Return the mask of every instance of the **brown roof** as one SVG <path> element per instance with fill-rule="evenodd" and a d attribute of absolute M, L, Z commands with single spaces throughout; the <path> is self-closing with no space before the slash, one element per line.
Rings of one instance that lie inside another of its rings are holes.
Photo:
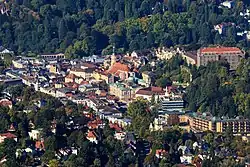
<path fill-rule="evenodd" d="M 197 58 L 197 51 L 188 51 L 184 54 L 186 54 L 186 56 L 191 58 L 195 60 L 196 62 Z"/>
<path fill-rule="evenodd" d="M 242 52 L 239 48 L 235 47 L 210 47 L 208 48 L 204 48 L 200 49 L 200 52 L 203 53 L 218 53 L 216 54 L 229 53 Z"/>
<path fill-rule="evenodd" d="M 71 71 L 78 72 L 84 72 L 85 70 L 81 68 L 72 68 Z"/>
<path fill-rule="evenodd" d="M 0 136 L 8 138 L 17 138 L 17 136 L 13 134 L 8 132 L 9 133 L 6 133 L 0 134 Z"/>
<path fill-rule="evenodd" d="M 136 94 L 145 95 L 151 95 L 155 94 L 164 95 L 165 92 L 164 91 L 161 87 L 146 87 L 148 88 L 143 88 L 138 90 L 136 93 Z"/>
<path fill-rule="evenodd" d="M 112 74 L 116 74 L 120 71 L 121 72 L 129 72 L 130 70 L 128 66 L 128 65 L 120 63 L 121 62 L 118 62 L 114 64 L 111 68 L 111 69 L 108 70 L 108 73 Z"/>
<path fill-rule="evenodd" d="M 93 64 L 89 63 L 82 63 L 81 67 L 82 66 L 89 68 L 95 68 L 97 67 Z"/>

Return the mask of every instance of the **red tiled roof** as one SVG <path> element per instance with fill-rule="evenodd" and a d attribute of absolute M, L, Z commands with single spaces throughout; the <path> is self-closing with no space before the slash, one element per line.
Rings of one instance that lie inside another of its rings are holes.
<path fill-rule="evenodd" d="M 166 153 L 166 151 L 162 149 L 158 149 L 157 151 L 156 149 L 156 154 L 162 153 Z"/>
<path fill-rule="evenodd" d="M 8 138 L 17 138 L 17 136 L 13 134 L 8 132 L 9 133 L 6 133 L 0 134 L 0 136 Z"/>
<path fill-rule="evenodd" d="M 210 47 L 208 48 L 204 48 L 200 49 L 200 52 L 203 53 L 219 53 L 217 54 L 223 53 L 227 53 L 238 52 L 242 52 L 239 48 L 235 47 Z"/>
<path fill-rule="evenodd" d="M 36 141 L 35 146 L 37 149 L 44 149 L 45 148 L 44 143 L 43 141 Z"/>
<path fill-rule="evenodd" d="M 97 118 L 91 122 L 94 123 L 95 123 L 99 125 L 103 123 L 101 119 Z"/>
<path fill-rule="evenodd" d="M 114 124 L 110 123 L 109 125 L 111 129 L 115 129 L 113 130 L 120 132 L 118 131 L 122 131 L 122 128 L 117 125 L 118 124 Z"/>
<path fill-rule="evenodd" d="M 94 122 L 90 122 L 87 124 L 88 128 L 93 129 L 97 129 L 98 128 L 98 124 Z"/>
<path fill-rule="evenodd" d="M 117 72 L 120 72 L 118 71 L 123 72 L 129 72 L 130 70 L 128 66 L 119 62 L 115 63 L 111 68 L 111 69 L 108 70 L 108 73 L 113 74 L 117 74 Z"/>
<path fill-rule="evenodd" d="M 92 131 L 89 131 L 87 135 L 87 138 L 96 138 L 96 133 Z"/>
<path fill-rule="evenodd" d="M 1 101 L 0 99 L 0 106 L 4 106 L 7 107 L 12 105 L 12 102 L 10 100 L 6 99 L 2 99 Z"/>

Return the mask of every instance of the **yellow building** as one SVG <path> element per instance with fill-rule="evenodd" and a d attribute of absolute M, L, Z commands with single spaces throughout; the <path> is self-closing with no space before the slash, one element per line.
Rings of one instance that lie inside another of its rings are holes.
<path fill-rule="evenodd" d="M 226 131 L 230 127 L 234 135 L 249 135 L 250 137 L 250 120 L 242 118 L 228 119 L 218 119 L 212 116 L 211 114 L 207 113 L 199 114 L 201 113 L 194 113 L 186 117 L 188 118 L 187 122 L 189 123 L 191 129 L 197 132 L 204 131 L 210 131 L 218 133 L 222 133 Z M 183 116 L 180 120 L 185 121 L 186 118 Z"/>
<path fill-rule="evenodd" d="M 93 73 L 93 70 L 91 69 L 84 69 L 78 68 L 74 68 L 70 70 L 70 74 L 74 74 L 76 77 L 80 77 L 86 80 L 88 80 L 92 77 Z"/>
<path fill-rule="evenodd" d="M 119 83 L 113 83 L 109 85 L 109 93 L 112 95 L 114 95 L 120 99 L 120 100 L 127 101 L 131 100 L 133 96 L 132 94 L 133 94 L 131 89 L 127 87 L 123 84 Z"/>
<path fill-rule="evenodd" d="M 114 75 L 105 73 L 106 72 L 98 71 L 94 71 L 92 77 L 96 80 L 100 81 L 104 81 L 108 84 L 109 83 L 114 83 Z"/>
<path fill-rule="evenodd" d="M 142 77 L 144 82 L 145 80 L 146 86 L 150 86 L 152 81 L 151 77 L 150 72 L 146 71 L 144 72 L 142 72 Z"/>
<path fill-rule="evenodd" d="M 197 132 L 208 131 L 216 131 L 215 122 L 214 118 L 213 117 L 210 113 L 194 113 L 188 116 L 188 122 L 190 126 L 191 129 Z"/>
<path fill-rule="evenodd" d="M 172 58 L 174 56 L 178 55 L 180 56 L 189 64 L 195 65 L 197 60 L 197 56 L 195 51 L 190 51 L 186 52 L 178 48 L 177 49 L 171 48 L 166 48 L 162 47 L 164 48 L 159 48 L 155 51 L 156 55 L 157 58 L 163 60 L 168 60 Z"/>
<path fill-rule="evenodd" d="M 103 72 L 98 71 L 94 71 L 92 76 L 94 76 L 92 77 L 96 79 L 94 80 L 102 80 L 106 82 L 107 84 L 108 82 L 108 75 Z"/>
<path fill-rule="evenodd" d="M 225 132 L 228 128 L 232 128 L 233 133 L 237 135 L 237 134 L 241 135 L 239 134 L 249 134 L 250 136 L 249 132 L 250 134 L 250 121 L 246 119 L 226 119 L 228 120 L 223 120 L 216 122 L 216 132 L 220 133 Z"/>
<path fill-rule="evenodd" d="M 63 88 L 65 86 L 63 84 L 59 83 L 55 83 L 55 87 L 56 89 Z"/>
<path fill-rule="evenodd" d="M 12 60 L 12 65 L 13 63 L 14 68 L 19 68 L 17 69 L 26 68 L 27 67 L 27 63 L 21 60 Z"/>
<path fill-rule="evenodd" d="M 189 121 L 189 116 L 188 116 L 184 114 L 183 115 L 179 115 L 179 119 L 180 123 L 188 123 Z"/>
<path fill-rule="evenodd" d="M 50 67 L 49 71 L 51 72 L 49 73 L 53 73 L 56 74 L 58 72 L 58 68 L 56 64 L 51 64 Z"/>

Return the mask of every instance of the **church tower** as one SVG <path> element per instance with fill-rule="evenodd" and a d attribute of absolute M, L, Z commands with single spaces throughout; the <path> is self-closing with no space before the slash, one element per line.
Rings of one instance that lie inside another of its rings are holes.
<path fill-rule="evenodd" d="M 115 46 L 113 46 L 113 54 L 111 56 L 111 66 L 113 66 L 116 62 L 115 50 Z"/>

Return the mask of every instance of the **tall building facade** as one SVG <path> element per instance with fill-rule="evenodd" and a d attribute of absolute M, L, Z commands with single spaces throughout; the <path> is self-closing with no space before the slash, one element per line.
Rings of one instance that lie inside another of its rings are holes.
<path fill-rule="evenodd" d="M 206 65 L 209 63 L 207 62 L 222 61 L 227 61 L 230 65 L 230 69 L 236 69 L 239 64 L 241 59 L 245 57 L 245 52 L 236 47 L 210 47 L 206 48 L 202 48 L 198 50 L 197 55 L 197 66 Z"/>
<path fill-rule="evenodd" d="M 199 132 L 204 131 L 210 131 L 214 132 L 219 133 L 225 132 L 227 129 L 231 129 L 234 135 L 245 135 L 249 136 L 250 134 L 250 120 L 246 119 L 245 119 L 242 117 L 238 117 L 234 119 L 219 119 L 214 117 L 209 113 L 202 113 L 204 114 L 198 113 L 194 113 L 188 116 L 188 120 L 190 127 L 193 131 Z"/>

